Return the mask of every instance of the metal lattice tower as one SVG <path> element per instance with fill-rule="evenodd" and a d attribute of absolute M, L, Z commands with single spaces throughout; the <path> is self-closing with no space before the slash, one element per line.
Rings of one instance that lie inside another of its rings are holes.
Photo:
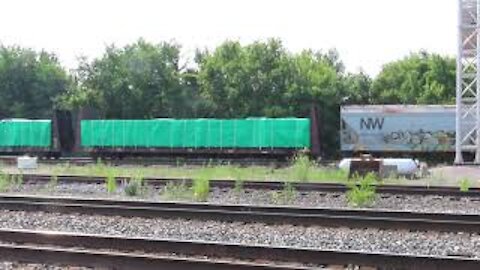
<path fill-rule="evenodd" d="M 457 69 L 456 98 L 456 153 L 455 164 L 464 164 L 463 152 L 475 152 L 475 163 L 480 165 L 480 63 L 480 16 L 480 0 L 459 0 L 459 23 Z"/>

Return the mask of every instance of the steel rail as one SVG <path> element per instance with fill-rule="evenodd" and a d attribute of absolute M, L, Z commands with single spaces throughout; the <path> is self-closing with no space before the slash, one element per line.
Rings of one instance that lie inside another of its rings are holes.
<path fill-rule="evenodd" d="M 84 266 L 104 269 L 127 270 L 134 270 L 138 269 L 153 270 L 163 269 L 167 270 L 283 270 L 306 270 L 311 268 L 280 266 L 250 263 L 226 262 L 215 262 L 206 260 L 194 259 L 183 259 L 171 257 L 164 257 L 148 255 L 125 253 L 107 251 L 83 250 L 78 250 L 66 248 L 42 247 L 27 245 L 10 245 L 0 244 L 0 256 L 2 260 L 11 261 L 20 261 L 24 263 L 58 264 Z"/>
<path fill-rule="evenodd" d="M 22 258 L 29 259 L 32 254 L 38 256 L 31 258 L 32 262 L 38 262 L 39 258 L 44 263 L 84 264 L 86 262 L 95 264 L 90 266 L 116 267 L 114 269 L 160 269 L 165 263 L 169 263 L 168 269 L 310 269 L 297 266 L 284 266 L 260 265 L 248 261 L 265 261 L 290 264 L 317 265 L 346 265 L 350 264 L 364 266 L 385 267 L 397 269 L 420 269 L 424 270 L 437 269 L 478 269 L 480 265 L 480 260 L 474 258 L 446 256 L 442 257 L 428 256 L 418 256 L 402 254 L 351 252 L 332 250 L 323 250 L 303 248 L 277 247 L 258 245 L 248 245 L 214 242 L 188 241 L 181 241 L 170 239 L 159 239 L 129 238 L 109 236 L 56 232 L 45 232 L 21 230 L 0 230 L 0 238 L 4 241 L 25 245 L 41 245 L 83 248 L 93 250 L 113 250 L 117 252 L 91 252 L 82 256 L 90 256 L 88 260 L 82 257 L 82 261 L 73 260 L 65 261 L 64 255 L 72 256 L 71 252 L 65 249 L 58 253 L 58 247 L 52 252 L 51 248 L 47 249 L 40 247 L 43 251 L 47 250 L 53 257 L 38 254 L 39 248 L 29 248 Z M 194 259 L 190 260 L 169 258 L 164 254 L 176 254 L 182 256 L 207 256 L 211 261 Z M 163 254 L 159 256 L 146 255 L 140 256 L 134 254 L 142 253 Z M 3 259 L 5 245 L 0 245 L 0 255 Z M 242 260 L 247 262 L 231 264 L 227 261 Z M 128 252 L 129 256 L 122 255 L 117 251 Z M 138 264 L 144 262 L 147 260 L 146 268 Z M 46 257 L 49 261 L 43 261 Z M 75 256 L 79 255 L 77 250 Z"/>
<path fill-rule="evenodd" d="M 197 203 L 158 202 L 99 199 L 68 198 L 62 197 L 47 197 L 12 195 L 2 195 L 0 199 L 0 209 L 20 211 L 37 211 L 67 213 L 76 213 L 90 215 L 96 215 L 156 218 L 180 218 L 206 220 L 213 220 L 229 222 L 259 222 L 269 224 L 288 224 L 308 226 L 346 227 L 355 228 L 367 228 L 398 229 L 461 232 L 480 232 L 480 215 L 451 214 L 441 213 L 428 213 L 397 211 L 357 210 L 347 209 L 315 208 L 303 208 L 283 206 L 224 205 Z"/>
<path fill-rule="evenodd" d="M 459 187 L 431 186 L 427 187 L 423 186 L 391 185 L 377 185 L 377 192 L 385 194 L 418 195 L 431 195 L 444 196 L 467 197 L 480 197 L 480 188 L 471 188 L 467 191 L 461 191 Z M 298 191 L 339 192 L 345 192 L 349 189 L 345 184 L 329 183 L 305 183 L 291 182 L 292 186 Z M 242 181 L 243 187 L 247 189 L 270 190 L 282 190 L 285 185 L 285 181 Z M 93 176 L 65 175 L 58 175 L 57 178 L 60 183 L 92 183 L 101 184 L 105 183 L 105 177 Z M 152 185 L 165 185 L 170 182 L 183 182 L 187 185 L 191 185 L 193 179 L 171 178 L 144 178 L 146 183 Z M 26 183 L 45 183 L 51 180 L 52 175 L 45 175 L 25 174 L 21 176 Z M 235 181 L 231 180 L 217 180 L 210 180 L 210 186 L 218 188 L 235 188 Z M 130 179 L 129 177 L 117 177 L 117 182 L 121 183 Z M 13 173 L 12 176 L 18 176 Z"/>

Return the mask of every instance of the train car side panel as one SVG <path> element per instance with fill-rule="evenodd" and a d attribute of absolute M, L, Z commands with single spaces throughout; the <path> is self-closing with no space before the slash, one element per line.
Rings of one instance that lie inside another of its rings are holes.
<path fill-rule="evenodd" d="M 386 105 L 384 106 L 346 106 L 341 108 L 341 152 L 453 152 L 455 147 L 455 106 L 430 106 Z"/>
<path fill-rule="evenodd" d="M 147 153 L 181 153 L 185 152 L 200 153 L 259 153 L 278 152 L 276 150 L 285 150 L 289 152 L 310 147 L 311 140 L 310 135 L 310 120 L 302 118 L 250 118 L 246 119 L 171 119 L 135 120 L 81 120 L 81 146 L 88 152 L 102 152 Z"/>

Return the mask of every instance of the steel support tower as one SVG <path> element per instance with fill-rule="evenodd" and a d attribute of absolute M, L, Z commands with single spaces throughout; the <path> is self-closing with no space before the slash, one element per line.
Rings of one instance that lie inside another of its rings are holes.
<path fill-rule="evenodd" d="M 457 70 L 456 95 L 456 151 L 455 164 L 465 164 L 463 154 L 467 152 L 475 153 L 475 163 L 480 165 L 480 63 L 480 0 L 459 0 L 459 14 L 458 18 L 459 22 L 458 41 Z"/>

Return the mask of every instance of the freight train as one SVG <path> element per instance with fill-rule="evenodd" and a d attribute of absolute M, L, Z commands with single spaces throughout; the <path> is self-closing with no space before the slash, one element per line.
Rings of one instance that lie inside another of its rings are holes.
<path fill-rule="evenodd" d="M 89 155 L 95 158 L 100 157 L 122 158 L 129 156 L 152 156 L 218 158 L 244 158 L 282 158 L 290 157 L 299 151 L 304 150 L 310 151 L 313 145 L 319 145 L 316 137 L 312 143 L 311 132 L 312 127 L 310 118 L 257 118 L 235 119 L 171 119 L 127 120 L 115 120 L 93 119 L 83 113 L 74 114 L 67 112 L 56 112 L 52 120 L 9 119 L 0 121 L 0 154 L 27 154 L 45 157 L 58 157 L 64 155 Z"/>
<path fill-rule="evenodd" d="M 235 119 L 161 119 L 139 120 L 108 120 L 96 119 L 87 113 L 56 112 L 52 120 L 30 120 L 20 119 L 4 120 L 0 122 L 0 154 L 28 154 L 57 157 L 61 155 L 84 154 L 96 157 L 156 156 L 183 157 L 246 157 L 287 158 L 302 150 L 307 150 L 314 157 L 320 156 L 321 126 L 316 108 L 312 108 L 312 112 L 310 118 L 257 118 Z M 343 156 L 351 156 L 361 153 L 369 153 L 375 156 L 414 156 L 434 154 L 450 154 L 454 152 L 455 140 L 455 106 L 448 106 L 377 105 L 375 106 L 343 106 L 340 110 L 340 150 Z"/>

